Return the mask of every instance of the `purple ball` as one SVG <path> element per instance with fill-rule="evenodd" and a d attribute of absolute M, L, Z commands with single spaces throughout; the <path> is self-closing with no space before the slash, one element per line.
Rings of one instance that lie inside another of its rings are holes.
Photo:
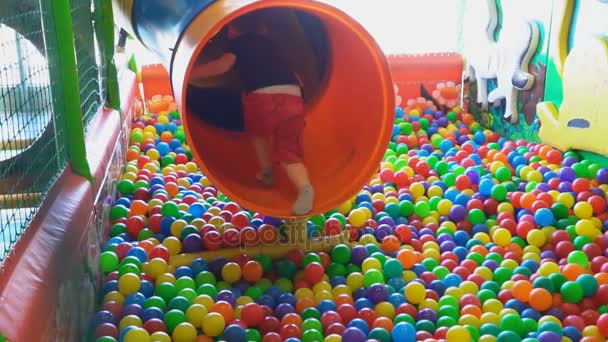
<path fill-rule="evenodd" d="M 457 140 L 458 144 L 461 145 L 467 142 L 468 140 L 469 142 L 469 137 L 465 135 L 460 136 Z"/>
<path fill-rule="evenodd" d="M 547 192 L 551 190 L 551 188 L 548 184 L 544 183 L 539 183 L 536 188 L 536 189 L 540 190 L 544 192 Z"/>
<path fill-rule="evenodd" d="M 558 185 L 558 189 L 556 189 L 560 192 L 569 192 L 572 190 L 571 186 L 571 182 L 567 181 L 563 181 Z"/>
<path fill-rule="evenodd" d="M 384 189 L 383 185 L 378 184 L 373 186 L 372 185 L 371 191 L 372 189 L 372 193 L 380 193 L 384 191 Z"/>
<path fill-rule="evenodd" d="M 602 189 L 598 188 L 592 188 L 591 191 L 592 194 L 595 195 L 602 197 L 604 197 L 604 191 Z"/>
<path fill-rule="evenodd" d="M 547 315 L 551 315 L 561 320 L 564 318 L 563 311 L 559 308 L 555 307 L 551 307 L 546 313 Z"/>
<path fill-rule="evenodd" d="M 466 216 L 467 215 L 466 208 L 460 205 L 454 205 L 450 210 L 450 211 L 449 215 L 452 220 L 458 222 L 463 220 Z"/>
<path fill-rule="evenodd" d="M 367 341 L 367 337 L 365 333 L 359 329 L 354 327 L 351 327 L 346 329 L 343 333 L 342 338 L 344 341 L 355 342 L 365 342 Z"/>
<path fill-rule="evenodd" d="M 437 242 L 441 245 L 444 242 L 449 241 L 453 241 L 453 239 L 452 235 L 446 234 L 442 234 L 437 238 Z"/>
<path fill-rule="evenodd" d="M 427 309 L 429 308 L 421 310 L 420 310 L 417 315 L 417 320 L 428 320 L 432 322 L 435 322 L 437 319 L 437 314 L 431 309 Z"/>
<path fill-rule="evenodd" d="M 367 289 L 362 287 L 354 291 L 353 296 L 354 299 L 356 300 L 362 298 L 367 298 L 367 297 L 368 292 Z"/>
<path fill-rule="evenodd" d="M 390 228 L 395 226 L 395 222 L 394 219 L 389 216 L 384 216 L 377 222 L 379 226 L 379 227 L 383 225 L 387 226 Z"/>
<path fill-rule="evenodd" d="M 518 187 L 518 191 L 522 192 L 526 190 L 525 189 L 527 184 L 527 182 L 523 182 L 519 184 Z"/>
<path fill-rule="evenodd" d="M 419 236 L 421 237 L 425 235 L 434 235 L 434 233 L 432 229 L 428 228 L 424 227 L 426 228 L 422 228 L 418 233 Z"/>
<path fill-rule="evenodd" d="M 216 277 L 220 277 L 221 275 L 221 271 L 224 266 L 228 261 L 226 258 L 222 257 L 218 257 L 214 259 L 209 263 L 209 271 L 215 275 Z"/>
<path fill-rule="evenodd" d="M 229 303 L 234 307 L 236 303 L 236 299 L 232 292 L 229 290 L 222 290 L 217 294 L 216 301 L 224 301 Z"/>
<path fill-rule="evenodd" d="M 572 168 L 568 167 L 562 167 L 559 172 L 559 176 L 561 181 L 566 181 L 571 182 L 575 180 L 576 178 L 576 174 L 574 170 Z"/>
<path fill-rule="evenodd" d="M 444 117 L 439 117 L 436 122 L 438 126 L 442 127 L 446 127 L 449 123 L 448 119 Z"/>
<path fill-rule="evenodd" d="M 367 249 L 363 246 L 357 245 L 352 248 L 351 253 L 351 261 L 355 264 L 361 264 L 368 256 L 369 258 L 369 253 Z"/>
<path fill-rule="evenodd" d="M 543 174 L 552 170 L 545 166 L 541 166 L 536 170 L 542 173 Z"/>
<path fill-rule="evenodd" d="M 597 180 L 602 184 L 608 184 L 608 168 L 602 168 L 597 171 L 596 176 Z"/>
<path fill-rule="evenodd" d="M 486 260 L 481 264 L 484 266 L 488 268 L 493 271 L 499 267 L 499 264 L 494 260 L 488 259 L 490 260 Z"/>
<path fill-rule="evenodd" d="M 386 225 L 384 225 L 382 226 L 377 228 L 374 235 L 375 235 L 378 241 L 383 241 L 381 240 L 387 236 L 388 236 L 392 235 L 393 231 L 392 228 Z"/>
<path fill-rule="evenodd" d="M 141 318 L 143 313 L 143 308 L 138 304 L 128 304 L 123 307 L 122 312 L 123 317 L 129 315 L 133 315 L 137 316 Z"/>
<path fill-rule="evenodd" d="M 280 226 L 281 222 L 281 219 L 273 217 L 268 216 L 264 216 L 263 221 L 264 225 L 265 224 L 271 225 L 276 227 Z"/>
<path fill-rule="evenodd" d="M 291 304 L 287 303 L 282 303 L 278 305 L 274 311 L 274 313 L 278 319 L 281 319 L 286 315 L 290 313 L 295 313 L 295 309 L 294 308 Z"/>
<path fill-rule="evenodd" d="M 388 289 L 386 285 L 382 284 L 374 284 L 368 289 L 367 294 L 368 298 L 375 304 L 377 304 L 384 301 L 388 298 Z"/>
<path fill-rule="evenodd" d="M 199 234 L 189 234 L 184 238 L 183 243 L 183 251 L 187 253 L 197 252 L 202 251 L 202 240 Z"/>
<path fill-rule="evenodd" d="M 564 166 L 570 167 L 571 166 L 577 162 L 578 162 L 576 158 L 571 157 L 567 157 L 563 159 L 562 164 Z"/>
<path fill-rule="evenodd" d="M 457 245 L 455 242 L 451 241 L 445 241 L 440 244 L 440 249 L 441 253 L 448 252 L 446 251 L 451 251 L 458 246 Z"/>
<path fill-rule="evenodd" d="M 563 340 L 562 339 L 559 335 L 552 331 L 542 331 L 538 336 L 538 338 L 539 342 L 560 342 Z"/>
<path fill-rule="evenodd" d="M 472 184 L 478 184 L 479 180 L 479 175 L 476 171 L 472 170 L 467 170 L 465 173 L 466 176 L 471 180 Z"/>
<path fill-rule="evenodd" d="M 103 310 L 96 313 L 95 318 L 96 325 L 100 325 L 104 323 L 108 323 L 111 324 L 116 325 L 117 321 L 113 314 L 109 311 Z"/>

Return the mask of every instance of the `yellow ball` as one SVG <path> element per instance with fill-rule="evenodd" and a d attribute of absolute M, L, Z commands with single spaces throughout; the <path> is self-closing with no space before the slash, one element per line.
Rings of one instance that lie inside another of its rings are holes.
<path fill-rule="evenodd" d="M 150 342 L 170 342 L 172 341 L 170 336 L 166 333 L 161 331 L 158 331 L 150 335 Z"/>
<path fill-rule="evenodd" d="M 592 217 L 593 213 L 593 208 L 590 203 L 586 202 L 579 202 L 575 204 L 574 209 L 574 215 L 581 219 L 588 219 Z"/>
<path fill-rule="evenodd" d="M 493 233 L 492 237 L 495 243 L 500 246 L 506 246 L 510 243 L 512 236 L 509 230 L 508 230 L 504 228 L 499 228 Z"/>
<path fill-rule="evenodd" d="M 538 274 L 542 276 L 547 277 L 552 274 L 561 272 L 559 267 L 556 263 L 552 262 L 547 262 L 542 264 L 541 264 L 537 272 Z"/>
<path fill-rule="evenodd" d="M 351 296 L 352 294 L 351 288 L 346 285 L 339 285 L 335 287 L 332 292 L 334 296 L 335 297 L 344 294 Z"/>
<path fill-rule="evenodd" d="M 185 164 L 186 168 L 186 171 L 189 173 L 194 173 L 198 171 L 198 167 L 197 166 L 194 162 L 189 162 Z"/>
<path fill-rule="evenodd" d="M 333 300 L 333 294 L 329 291 L 327 291 L 323 290 L 323 291 L 316 292 L 313 298 L 316 304 L 318 305 L 321 301 L 326 300 Z"/>
<path fill-rule="evenodd" d="M 461 283 L 459 287 L 461 287 L 460 288 L 464 294 L 476 294 L 479 292 L 479 288 L 477 284 L 471 281 L 466 280 Z"/>
<path fill-rule="evenodd" d="M 204 317 L 202 324 L 202 329 L 205 335 L 212 336 L 212 337 L 219 336 L 224 330 L 225 326 L 225 322 L 223 317 L 220 313 L 211 312 Z"/>
<path fill-rule="evenodd" d="M 208 314 L 208 309 L 204 306 L 200 304 L 193 304 L 187 309 L 186 314 L 187 321 L 195 327 L 197 328 L 201 328 L 203 318 Z"/>
<path fill-rule="evenodd" d="M 384 301 L 379 303 L 375 306 L 375 311 L 378 317 L 386 317 L 392 320 L 395 316 L 395 308 L 391 303 Z"/>
<path fill-rule="evenodd" d="M 419 310 L 428 309 L 430 309 L 434 311 L 438 311 L 439 310 L 439 306 L 437 302 L 437 301 L 434 300 L 429 298 L 426 298 L 419 304 L 418 305 Z"/>
<path fill-rule="evenodd" d="M 402 275 L 402 279 L 407 283 L 411 282 L 412 280 L 416 279 L 417 276 L 416 273 L 410 270 L 405 270 Z"/>
<path fill-rule="evenodd" d="M 182 246 L 180 241 L 177 237 L 173 236 L 170 236 L 165 239 L 162 243 L 168 250 L 171 256 L 174 256 L 180 253 L 181 251 Z"/>
<path fill-rule="evenodd" d="M 338 211 L 344 215 L 348 214 L 351 211 L 352 207 L 352 202 L 349 200 L 343 203 L 338 207 Z"/>
<path fill-rule="evenodd" d="M 443 196 L 443 191 L 441 187 L 437 186 L 430 186 L 427 192 L 430 197 L 439 197 Z"/>
<path fill-rule="evenodd" d="M 503 202 L 498 205 L 497 210 L 498 213 L 506 212 L 510 213 L 514 213 L 514 208 L 511 204 L 507 202 Z"/>
<path fill-rule="evenodd" d="M 214 303 L 214 301 L 211 296 L 205 295 L 199 295 L 194 299 L 193 304 L 199 304 L 204 306 L 208 311 Z"/>
<path fill-rule="evenodd" d="M 360 209 L 356 209 L 351 212 L 350 213 L 348 219 L 351 224 L 355 227 L 360 227 L 364 225 L 367 219 L 367 214 L 364 210 Z"/>
<path fill-rule="evenodd" d="M 168 283 L 175 284 L 176 280 L 174 275 L 172 273 L 168 273 L 170 272 L 170 268 L 169 268 L 167 273 L 165 273 L 157 278 L 156 280 L 156 284 L 158 285 L 164 283 Z"/>
<path fill-rule="evenodd" d="M 422 302 L 426 297 L 425 287 L 421 284 L 417 282 L 412 282 L 407 284 L 404 291 L 404 294 L 408 302 L 414 304 L 418 304 Z"/>
<path fill-rule="evenodd" d="M 229 262 L 224 265 L 224 266 L 221 271 L 222 278 L 229 283 L 234 283 L 240 280 L 241 278 L 241 268 L 237 263 L 233 262 Z"/>
<path fill-rule="evenodd" d="M 543 316 L 538 320 L 538 324 L 539 326 L 545 323 L 551 322 L 559 326 L 560 327 L 562 327 L 562 322 L 557 317 L 550 315 L 545 315 L 547 316 Z"/>
<path fill-rule="evenodd" d="M 420 183 L 416 182 L 412 184 L 411 184 L 409 188 L 410 192 L 414 199 L 416 199 L 424 195 L 425 189 L 423 185 Z"/>
<path fill-rule="evenodd" d="M 129 330 L 124 336 L 123 342 L 146 342 L 150 341 L 150 336 L 148 332 L 144 329 L 142 328 L 136 328 Z"/>
<path fill-rule="evenodd" d="M 580 235 L 591 238 L 595 236 L 597 231 L 597 230 L 591 220 L 585 219 L 580 219 L 575 225 L 575 230 L 578 235 Z M 581 203 L 580 201 L 579 204 Z"/>
<path fill-rule="evenodd" d="M 325 281 L 321 281 L 319 282 L 313 286 L 313 292 L 328 291 L 330 291 L 331 293 L 332 289 L 331 284 Z"/>
<path fill-rule="evenodd" d="M 104 296 L 103 302 L 106 303 L 112 301 L 113 301 L 119 304 L 123 304 L 125 299 L 124 298 L 124 297 L 120 292 L 116 291 L 111 291 Z"/>
<path fill-rule="evenodd" d="M 482 309 L 484 313 L 490 312 L 492 313 L 499 314 L 502 310 L 504 306 L 503 305 L 499 300 L 495 299 L 490 299 L 485 301 L 482 305 Z"/>
<path fill-rule="evenodd" d="M 496 337 L 492 335 L 491 335 L 488 334 L 480 336 L 478 342 L 495 342 L 497 338 Z"/>
<path fill-rule="evenodd" d="M 311 289 L 303 287 L 296 290 L 295 294 L 296 299 L 308 298 L 312 298 L 314 297 L 314 293 Z M 362 277 L 361 275 L 361 286 L 363 286 Z"/>
<path fill-rule="evenodd" d="M 249 303 L 250 303 L 254 302 L 252 298 L 248 296 L 241 296 L 237 298 L 236 303 L 237 306 L 243 306 Z"/>
<path fill-rule="evenodd" d="M 158 278 L 158 277 L 167 272 L 168 266 L 168 265 L 164 259 L 158 258 L 154 258 L 148 262 L 147 273 L 154 279 Z"/>
<path fill-rule="evenodd" d="M 134 315 L 127 315 L 122 318 L 119 323 L 119 330 L 122 330 L 128 326 L 143 327 L 143 323 L 141 319 L 138 316 Z"/>
<path fill-rule="evenodd" d="M 486 312 L 481 315 L 480 320 L 482 324 L 494 324 L 498 326 L 500 321 L 500 319 L 497 313 L 491 312 Z"/>
<path fill-rule="evenodd" d="M 363 262 L 362 265 L 362 269 L 363 273 L 365 273 L 370 270 L 373 269 L 377 270 L 382 271 L 382 266 L 379 260 L 375 258 L 371 257 L 367 257 Z"/>
<path fill-rule="evenodd" d="M 137 292 L 140 288 L 140 278 L 136 274 L 130 273 L 126 273 L 121 276 L 118 281 L 118 288 L 120 293 L 126 296 Z"/>
<path fill-rule="evenodd" d="M 196 341 L 197 333 L 196 328 L 192 324 L 184 322 L 178 325 L 173 331 L 172 336 L 174 342 L 192 342 Z"/>
<path fill-rule="evenodd" d="M 458 323 L 461 325 L 470 325 L 476 328 L 479 328 L 481 324 L 479 318 L 471 314 L 465 314 L 460 317 Z"/>
<path fill-rule="evenodd" d="M 332 334 L 325 337 L 324 342 L 341 342 L 342 340 L 342 339 L 341 335 L 336 334 Z"/>
<path fill-rule="evenodd" d="M 492 280 L 493 276 L 493 273 L 491 269 L 485 266 L 480 266 L 475 269 L 474 273 L 481 276 L 481 277 L 487 281 L 488 281 Z"/>
<path fill-rule="evenodd" d="M 451 287 L 447 289 L 446 288 L 445 295 L 448 296 L 452 296 L 458 300 L 462 299 L 461 298 L 464 294 L 460 288 L 455 287 Z"/>
<path fill-rule="evenodd" d="M 372 244 L 377 244 L 377 240 L 376 239 L 373 235 L 369 234 L 365 234 L 360 238 L 359 242 L 361 245 Z"/>
<path fill-rule="evenodd" d="M 471 335 L 467 328 L 466 328 L 462 326 L 453 326 L 448 329 L 448 331 L 446 335 L 446 340 L 449 342 L 454 342 L 471 341 Z"/>
<path fill-rule="evenodd" d="M 586 327 L 585 327 L 582 333 L 583 333 L 583 336 L 588 337 L 586 336 L 593 337 L 602 337 L 597 326 L 595 325 L 591 325 Z"/>
<path fill-rule="evenodd" d="M 557 197 L 556 199 L 557 201 L 558 202 L 565 205 L 567 207 L 571 209 L 575 202 L 575 199 L 571 194 L 567 193 L 560 193 Z"/>
<path fill-rule="evenodd" d="M 529 232 L 528 233 L 526 239 L 529 244 L 538 247 L 543 247 L 546 242 L 546 237 L 544 233 L 540 230 L 538 229 L 534 229 Z"/>

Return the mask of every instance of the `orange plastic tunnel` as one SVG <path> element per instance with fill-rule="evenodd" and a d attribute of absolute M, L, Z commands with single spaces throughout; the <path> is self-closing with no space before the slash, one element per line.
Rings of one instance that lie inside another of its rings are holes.
<path fill-rule="evenodd" d="M 136 35 L 146 47 L 160 55 L 169 71 L 174 95 L 182 114 L 183 122 L 191 151 L 206 175 L 219 190 L 244 207 L 270 216 L 289 217 L 296 192 L 282 172 L 277 172 L 277 185 L 268 189 L 257 184 L 255 177 L 257 170 L 253 147 L 245 134 L 233 124 L 241 114 L 239 96 L 229 75 L 210 84 L 194 86 L 190 76 L 193 65 L 209 51 L 211 39 L 231 21 L 241 16 L 257 14 L 265 17 L 269 36 L 277 42 L 284 56 L 301 78 L 306 105 L 307 118 L 304 136 L 304 156 L 316 194 L 312 215 L 329 211 L 352 197 L 373 177 L 383 157 L 392 132 L 394 116 L 394 90 L 387 61 L 382 51 L 367 31 L 352 18 L 326 1 L 300 0 L 226 0 L 214 1 L 114 0 L 114 10 L 118 23 Z"/>

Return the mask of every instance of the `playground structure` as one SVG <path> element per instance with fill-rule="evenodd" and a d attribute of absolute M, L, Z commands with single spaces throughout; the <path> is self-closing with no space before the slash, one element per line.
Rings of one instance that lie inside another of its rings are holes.
<path fill-rule="evenodd" d="M 502 120 L 504 107 L 495 107 L 489 112 L 477 110 L 474 80 L 462 83 L 465 60 L 456 53 L 385 57 L 368 33 L 346 14 L 325 2 L 274 0 L 246 1 L 176 1 L 168 12 L 163 1 L 135 1 L 114 1 L 114 7 L 100 5 L 94 13 L 98 21 L 91 31 L 103 44 L 97 77 L 105 79 L 98 102 L 88 103 L 84 79 L 66 76 L 71 70 L 86 76 L 82 61 L 69 45 L 59 49 L 62 59 L 55 71 L 62 84 L 51 89 L 53 96 L 74 97 L 81 102 L 68 101 L 53 109 L 56 118 L 62 112 L 72 123 L 64 126 L 69 139 L 58 133 L 57 126 L 46 125 L 37 140 L 21 143 L 29 146 L 16 156 L 1 162 L 18 175 L 19 167 L 49 151 L 47 138 L 70 140 L 67 165 L 59 163 L 56 169 L 50 170 L 48 178 L 55 181 L 37 188 L 23 180 L 3 173 L 2 185 L 14 182 L 24 187 L 3 195 L 0 209 L 29 205 L 37 207 L 37 213 L 3 262 L 0 274 L 0 332 L 11 341 L 74 340 L 91 333 L 90 320 L 98 305 L 103 275 L 99 269 L 100 259 L 110 228 L 110 210 L 117 195 L 116 185 L 125 164 L 132 126 L 142 115 L 142 103 L 148 110 L 160 96 L 174 94 L 192 154 L 205 176 L 227 197 L 252 211 L 276 217 L 287 217 L 290 199 L 273 190 L 261 190 L 244 180 L 253 170 L 229 167 L 236 159 L 240 165 L 252 165 L 251 152 L 238 133 L 218 130 L 191 114 L 186 105 L 187 85 L 193 61 L 209 39 L 234 17 L 261 10 L 271 10 L 278 28 L 288 22 L 293 31 L 284 30 L 274 38 L 279 40 L 294 34 L 304 35 L 309 43 L 297 46 L 308 59 L 300 66 L 314 76 L 306 83 L 313 94 L 308 100 L 309 120 L 306 153 L 313 168 L 313 181 L 321 185 L 320 202 L 315 204 L 313 215 L 323 214 L 348 202 L 371 179 L 377 179 L 378 165 L 384 165 L 386 145 L 394 138 L 395 98 L 400 98 L 405 112 L 433 107 L 437 110 L 449 110 L 444 103 L 470 95 L 472 111 L 477 120 L 490 128 L 510 132 L 509 124 L 518 125 L 549 143 L 561 129 L 594 129 L 591 140 L 555 146 L 559 148 L 576 147 L 587 151 L 604 153 L 596 127 L 601 121 L 601 113 L 584 117 L 585 125 L 578 127 L 556 121 L 564 113 L 573 115 L 569 107 L 562 107 L 559 116 L 556 107 L 561 101 L 561 82 L 547 83 L 557 76 L 531 71 L 537 83 L 544 80 L 544 99 L 556 104 L 540 103 L 538 112 L 540 119 L 551 126 L 532 126 L 520 101 L 536 90 L 528 83 L 510 104 L 519 110 L 519 120 Z M 112 15 L 118 24 L 132 32 L 146 47 L 160 55 L 165 65 L 142 66 L 140 90 L 137 73 L 121 66 L 115 72 L 109 47 L 115 44 L 110 33 Z M 315 241 L 306 237 L 306 217 L 285 221 L 292 233 L 286 244 L 249 246 L 246 251 L 251 257 L 260 254 L 282 259 L 292 249 L 330 253 L 335 246 L 352 242 L 347 231 Z M 563 91 L 564 105 L 599 100 L 595 97 L 583 101 L 580 94 L 573 94 L 571 68 L 576 64 L 565 59 L 563 48 L 553 48 L 541 40 L 532 64 L 543 58 L 564 77 Z M 60 1 L 52 8 L 54 29 L 49 34 L 73 36 L 76 45 L 85 38 L 66 29 L 77 11 L 69 11 L 69 2 Z M 209 260 L 219 256 L 230 259 L 241 254 L 240 248 L 173 255 L 170 264 L 175 268 L 187 266 L 199 256 Z M 547 8 L 554 12 L 556 36 L 563 38 L 563 25 L 570 26 L 575 6 L 566 0 L 561 8 L 557 2 Z M 580 44 L 580 49 L 590 48 L 587 54 L 605 63 L 605 40 L 597 38 L 594 44 Z M 587 28 L 588 32 L 606 33 L 608 28 Z M 589 13 L 586 5 L 579 4 L 576 13 Z M 47 51 L 49 47 L 32 40 L 37 49 Z M 324 115 L 333 108 L 341 108 L 341 114 Z M 599 72 L 596 88 L 606 83 Z M 348 98 L 341 94 L 347 88 L 354 92 Z M 558 51 L 540 58 L 541 51 Z M 605 11 L 604 5 L 598 2 L 596 10 Z M 593 160 L 601 164 L 604 159 L 596 155 Z M 546 37 L 554 32 L 543 31 Z M 496 86 L 490 79 L 488 87 Z M 547 18 L 544 8 L 541 17 Z"/>

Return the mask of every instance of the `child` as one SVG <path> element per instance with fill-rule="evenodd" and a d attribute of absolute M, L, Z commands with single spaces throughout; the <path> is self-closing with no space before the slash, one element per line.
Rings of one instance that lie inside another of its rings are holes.
<path fill-rule="evenodd" d="M 314 190 L 310 182 L 307 169 L 303 162 L 303 154 L 302 137 L 305 124 L 305 115 L 301 89 L 297 77 L 282 60 L 273 42 L 265 36 L 265 26 L 250 16 L 238 18 L 227 26 L 227 52 L 214 60 L 195 66 L 191 76 L 195 78 L 213 77 L 227 72 L 233 68 L 237 71 L 245 90 L 242 99 L 245 129 L 251 136 L 261 170 L 256 177 L 264 186 L 272 186 L 274 182 L 272 168 L 273 163 L 281 164 L 298 191 L 298 196 L 292 207 L 293 215 L 305 215 L 311 211 L 314 198 Z M 268 140 L 273 141 L 269 150 Z"/>

